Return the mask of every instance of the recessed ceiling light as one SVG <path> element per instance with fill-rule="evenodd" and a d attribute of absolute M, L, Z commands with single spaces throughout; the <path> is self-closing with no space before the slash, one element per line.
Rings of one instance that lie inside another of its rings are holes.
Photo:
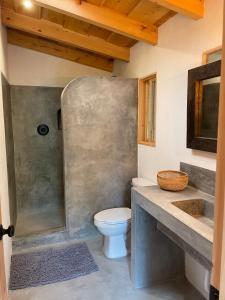
<path fill-rule="evenodd" d="M 24 0 L 23 2 L 23 6 L 27 9 L 28 9 L 32 8 L 33 4 L 30 0 Z"/>

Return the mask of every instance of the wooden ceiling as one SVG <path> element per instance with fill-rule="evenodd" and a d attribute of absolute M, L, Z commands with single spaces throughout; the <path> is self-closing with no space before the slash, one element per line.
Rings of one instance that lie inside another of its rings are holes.
<path fill-rule="evenodd" d="M 198 19 L 204 17 L 204 0 L 88 0 L 84 1 L 80 0 L 32 0 L 33 5 L 31 9 L 26 9 L 23 5 L 23 0 L 1 0 L 2 22 L 8 29 L 8 43 L 42 52 L 89 66 L 94 67 L 108 71 L 112 71 L 114 59 L 118 59 L 128 62 L 130 55 L 130 49 L 136 42 L 142 41 L 156 46 L 158 39 L 158 27 L 160 26 L 177 13 L 180 13 L 193 19 Z"/>

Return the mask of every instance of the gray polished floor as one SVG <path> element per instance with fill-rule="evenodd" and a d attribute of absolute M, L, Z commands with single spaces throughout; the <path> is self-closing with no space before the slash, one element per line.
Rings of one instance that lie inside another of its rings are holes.
<path fill-rule="evenodd" d="M 101 251 L 102 240 L 100 239 L 87 242 L 87 243 L 99 267 L 100 271 L 92 274 L 69 281 L 34 288 L 30 288 L 10 292 L 9 300 L 90 300 L 125 300 L 123 299 L 133 300 L 204 300 L 185 280 L 178 280 L 165 283 L 151 289 L 143 289 L 137 290 L 133 288 L 130 280 L 129 265 L 129 258 L 125 258 L 114 260 L 110 260 L 104 257 Z"/>

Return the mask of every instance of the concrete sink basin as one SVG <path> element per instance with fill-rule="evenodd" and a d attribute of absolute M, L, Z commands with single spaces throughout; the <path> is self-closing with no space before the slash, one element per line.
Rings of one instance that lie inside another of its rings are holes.
<path fill-rule="evenodd" d="M 180 209 L 194 218 L 207 225 L 212 228 L 214 227 L 214 220 L 213 222 L 214 215 L 214 207 L 213 203 L 210 202 L 203 199 L 190 199 L 188 200 L 176 201 L 172 202 L 172 206 L 173 205 Z"/>

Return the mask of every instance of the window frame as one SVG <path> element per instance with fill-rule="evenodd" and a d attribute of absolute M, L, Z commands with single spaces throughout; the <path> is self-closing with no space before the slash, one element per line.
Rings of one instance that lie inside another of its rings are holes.
<path fill-rule="evenodd" d="M 222 50 L 222 46 L 219 46 L 214 48 L 203 52 L 202 59 L 202 63 L 203 65 L 208 64 L 208 62 L 209 56 L 221 50 Z"/>
<path fill-rule="evenodd" d="M 141 144 L 146 146 L 155 147 L 156 145 L 156 113 L 157 93 L 157 73 L 155 72 L 138 80 L 138 144 Z M 154 113 L 154 139 L 150 140 L 146 140 L 146 132 L 147 128 L 146 124 L 147 108 L 146 87 L 146 82 L 148 82 L 154 79 L 155 81 L 155 93 L 154 106 L 154 110 L 153 115 Z"/>

